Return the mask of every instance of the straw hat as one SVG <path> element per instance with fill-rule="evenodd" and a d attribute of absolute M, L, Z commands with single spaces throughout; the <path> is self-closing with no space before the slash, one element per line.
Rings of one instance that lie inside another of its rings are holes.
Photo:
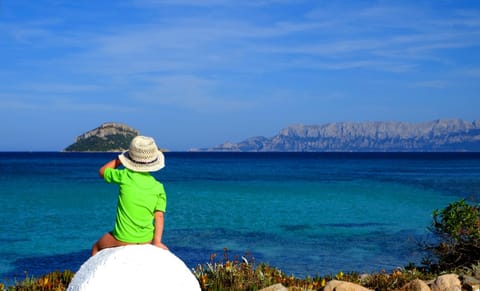
<path fill-rule="evenodd" d="M 140 172 L 152 172 L 157 171 L 161 169 L 165 166 L 164 161 L 164 157 L 161 151 L 159 151 L 157 146 L 153 138 L 144 136 L 136 136 L 131 142 L 129 150 L 124 152 L 118 156 L 119 159 L 123 165 L 125 167 L 133 171 Z"/>

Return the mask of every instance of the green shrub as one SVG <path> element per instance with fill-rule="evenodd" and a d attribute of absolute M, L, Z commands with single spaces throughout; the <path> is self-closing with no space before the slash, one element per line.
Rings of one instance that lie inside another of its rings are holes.
<path fill-rule="evenodd" d="M 105 137 L 91 136 L 85 139 L 78 140 L 64 150 L 68 152 L 71 151 L 75 152 L 77 151 L 81 152 L 86 151 L 100 152 L 109 151 L 117 151 L 121 150 L 128 149 L 131 141 L 135 136 L 132 134 L 122 135 L 124 134 L 113 134 Z"/>
<path fill-rule="evenodd" d="M 426 249 L 433 254 L 435 260 L 427 259 L 424 260 L 424 264 L 432 270 L 438 272 L 451 270 L 466 267 L 480 263 L 480 204 L 474 205 L 467 203 L 464 199 L 449 204 L 445 209 L 433 211 L 433 221 L 430 229 L 439 239 L 438 244 L 432 244 L 426 245 Z"/>

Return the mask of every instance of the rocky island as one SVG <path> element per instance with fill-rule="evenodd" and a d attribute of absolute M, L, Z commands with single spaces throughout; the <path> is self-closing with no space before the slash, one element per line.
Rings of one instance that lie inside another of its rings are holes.
<path fill-rule="evenodd" d="M 292 125 L 283 129 L 276 135 L 270 138 L 261 136 L 249 138 L 237 143 L 228 142 L 211 148 L 201 149 L 195 149 L 191 151 L 250 152 L 277 152 L 281 151 L 294 152 L 443 152 L 480 151 L 480 120 L 470 122 L 458 119 L 442 119 L 419 123 L 393 122 L 341 122 L 318 125 Z"/>
<path fill-rule="evenodd" d="M 131 141 L 134 137 L 140 134 L 139 131 L 123 123 L 111 122 L 106 122 L 96 128 L 86 132 L 76 137 L 75 142 L 63 150 L 67 152 L 121 152 L 128 149 Z"/>

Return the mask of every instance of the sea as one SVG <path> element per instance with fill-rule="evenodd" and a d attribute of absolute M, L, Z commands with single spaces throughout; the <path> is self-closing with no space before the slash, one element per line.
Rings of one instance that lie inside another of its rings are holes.
<path fill-rule="evenodd" d="M 287 274 L 299 277 L 328 275 L 340 272 L 371 272 L 390 271 L 413 263 L 418 265 L 426 255 L 420 245 L 436 239 L 431 231 L 432 211 L 446 207 L 449 203 L 463 199 L 477 203 L 480 199 L 480 153 L 238 153 L 166 152 L 166 168 L 152 174 L 165 185 L 168 200 L 163 241 L 191 269 L 214 260 L 220 262 L 227 256 L 232 260 L 244 258 L 253 264 L 265 263 L 278 268 Z M 0 158 L 0 281 L 41 275 L 51 271 L 68 269 L 75 272 L 89 258 L 91 247 L 100 236 L 111 230 L 114 224 L 118 190 L 117 186 L 105 183 L 98 175 L 98 169 L 106 162 L 116 157 L 116 153 L 16 152 L 2 152 Z"/>

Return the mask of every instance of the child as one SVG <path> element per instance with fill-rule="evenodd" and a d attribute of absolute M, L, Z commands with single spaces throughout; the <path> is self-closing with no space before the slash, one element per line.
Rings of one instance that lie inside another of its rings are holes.
<path fill-rule="evenodd" d="M 144 244 L 151 243 L 156 246 L 164 249 L 168 249 L 162 242 L 162 237 L 164 225 L 164 214 L 166 207 L 166 195 L 163 185 L 154 178 L 150 173 L 162 169 L 164 165 L 164 157 L 152 138 L 143 136 L 137 136 L 131 142 L 129 150 L 121 154 L 115 159 L 100 167 L 99 174 L 106 182 L 118 184 L 120 188 L 116 214 L 116 221 L 112 231 L 102 236 L 92 247 L 92 256 L 102 249 L 133 244 Z M 121 165 L 124 165 L 125 169 L 115 169 Z"/>

